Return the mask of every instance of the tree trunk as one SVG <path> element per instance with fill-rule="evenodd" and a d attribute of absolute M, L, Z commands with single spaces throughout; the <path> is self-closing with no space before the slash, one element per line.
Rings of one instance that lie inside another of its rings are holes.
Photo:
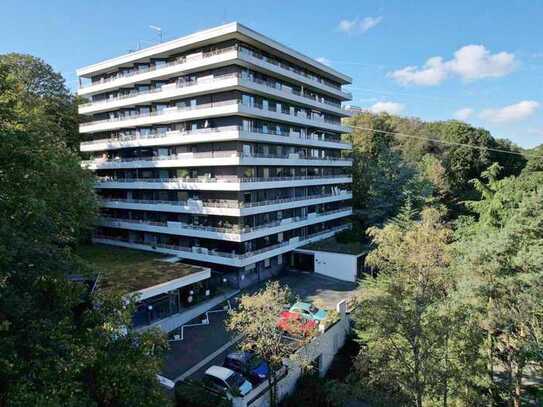
<path fill-rule="evenodd" d="M 523 363 L 518 363 L 514 375 L 514 386 L 513 403 L 514 407 L 520 407 L 522 403 L 522 380 L 524 365 Z"/>

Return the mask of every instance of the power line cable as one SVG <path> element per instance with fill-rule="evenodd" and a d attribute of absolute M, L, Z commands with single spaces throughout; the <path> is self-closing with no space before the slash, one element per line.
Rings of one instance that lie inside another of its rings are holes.
<path fill-rule="evenodd" d="M 400 132 L 388 131 L 369 128 L 358 126 L 347 126 L 356 129 L 368 131 L 377 133 L 386 134 L 390 134 L 396 136 L 428 141 L 438 143 L 471 148 L 481 150 L 486 150 L 500 153 L 511 154 L 524 157 L 531 158 L 543 158 L 543 156 L 536 156 L 519 152 L 508 150 L 499 149 L 488 147 L 480 146 L 464 143 L 460 143 L 448 141 L 426 137 L 402 133 Z"/>

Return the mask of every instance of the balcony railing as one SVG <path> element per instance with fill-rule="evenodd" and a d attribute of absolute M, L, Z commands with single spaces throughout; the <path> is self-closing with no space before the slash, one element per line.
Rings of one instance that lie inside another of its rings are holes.
<path fill-rule="evenodd" d="M 193 130 L 176 130 L 164 132 L 157 132 L 129 134 L 111 138 L 86 141 L 82 142 L 80 146 L 90 146 L 103 143 L 127 142 L 136 140 L 157 139 L 178 136 L 182 137 L 194 135 L 233 131 L 243 131 L 249 133 L 254 133 L 270 135 L 305 139 L 344 144 L 350 145 L 349 142 L 339 139 L 327 140 L 325 136 L 314 134 L 310 134 L 299 132 L 280 132 L 272 130 L 265 130 L 258 128 L 253 128 L 249 130 L 243 130 L 241 126 L 223 126 L 225 127 L 211 128 L 205 128 Z"/>
<path fill-rule="evenodd" d="M 190 208 L 198 207 L 209 208 L 219 208 L 238 209 L 251 208 L 275 205 L 287 203 L 329 198 L 329 197 L 346 198 L 352 197 L 352 193 L 345 191 L 335 194 L 320 194 L 282 198 L 253 202 L 246 202 L 234 200 L 190 200 L 184 201 L 162 200 L 125 199 L 115 199 L 103 198 L 100 202 L 107 204 L 131 204 L 154 205 L 165 205 L 178 206 Z"/>
<path fill-rule="evenodd" d="M 97 120 L 84 123 L 81 123 L 81 127 L 84 127 L 108 122 L 112 123 L 125 121 L 148 117 L 153 117 L 168 114 L 189 111 L 206 109 L 225 106 L 236 105 L 241 103 L 237 100 L 227 100 L 224 101 L 209 103 L 193 106 L 179 106 L 167 108 L 159 111 L 155 111 L 144 113 L 138 113 L 127 115 L 112 117 L 105 119 Z"/>
<path fill-rule="evenodd" d="M 212 178 L 204 176 L 197 178 L 121 178 L 99 177 L 97 181 L 98 183 L 111 182 L 130 183 L 137 182 L 162 183 L 168 182 L 191 183 L 245 183 L 260 182 L 283 181 L 308 180 L 323 179 L 348 178 L 353 179 L 351 175 L 317 175 L 313 176 L 301 176 L 269 177 L 248 177 L 226 176 Z"/>
<path fill-rule="evenodd" d="M 233 252 L 222 252 L 215 249 L 209 249 L 201 247 L 189 247 L 158 243 L 152 243 L 140 241 L 131 241 L 127 239 L 119 237 L 105 235 L 97 233 L 94 236 L 95 239 L 109 240 L 113 242 L 118 241 L 131 244 L 139 244 L 151 246 L 158 248 L 173 250 L 192 253 L 196 253 L 233 259 L 244 259 L 282 247 L 289 246 L 292 242 L 289 240 L 285 241 L 241 254 Z M 340 225 L 308 235 L 302 236 L 298 236 L 298 242 L 303 242 L 328 234 L 332 232 L 336 232 L 350 228 L 350 225 Z"/>
<path fill-rule="evenodd" d="M 239 73 L 232 73 L 209 78 L 200 79 L 192 81 L 178 81 L 174 83 L 165 85 L 159 88 L 149 89 L 149 90 L 133 92 L 101 100 L 91 102 L 80 105 L 82 107 L 98 106 L 104 104 L 132 98 L 148 94 L 154 94 L 178 88 L 186 88 L 201 85 L 224 81 L 235 78 L 239 78 Z"/>
<path fill-rule="evenodd" d="M 138 219 L 128 219 L 105 216 L 99 217 L 99 224 L 104 226 L 117 227 L 123 227 L 123 223 L 138 224 L 163 227 L 175 229 L 184 229 L 218 233 L 235 234 L 248 233 L 283 225 L 292 224 L 300 223 L 309 219 L 332 215 L 338 213 L 352 210 L 351 206 L 324 212 L 317 212 L 303 216 L 291 217 L 278 220 L 259 225 L 251 226 L 247 226 L 232 224 L 213 226 L 198 224 L 191 224 L 174 221 L 154 221 Z"/>
<path fill-rule="evenodd" d="M 163 115 L 188 111 L 199 110 L 225 106 L 238 105 L 243 105 L 248 107 L 266 111 L 262 104 L 252 102 L 245 102 L 238 100 L 227 100 L 225 101 L 215 102 L 192 106 L 181 106 L 165 108 L 159 111 L 155 111 L 143 113 L 138 113 L 120 116 L 112 117 L 106 119 L 96 120 L 84 123 L 81 123 L 81 128 L 93 125 L 104 123 L 113 123 L 137 119 L 145 117 L 154 117 Z M 324 123 L 341 126 L 341 120 L 333 120 L 328 118 L 315 116 L 309 117 L 300 110 L 299 112 L 292 112 L 292 109 L 287 110 L 282 110 L 280 113 L 293 116 L 317 123 Z M 267 111 L 274 112 L 276 111 L 272 109 L 268 109 Z"/>
<path fill-rule="evenodd" d="M 258 59 L 276 66 L 294 73 L 321 85 L 329 87 L 337 91 L 342 91 L 341 85 L 336 84 L 308 73 L 301 69 L 297 69 L 293 66 L 285 63 L 274 58 L 268 57 L 245 47 L 240 47 L 240 53 Z"/>
<path fill-rule="evenodd" d="M 196 160 L 200 159 L 221 158 L 230 158 L 249 159 L 253 158 L 274 159 L 312 160 L 317 161 L 326 161 L 330 162 L 343 161 L 352 162 L 352 158 L 344 157 L 319 157 L 305 156 L 295 153 L 284 155 L 261 154 L 257 153 L 251 154 L 242 153 L 235 151 L 214 151 L 212 152 L 184 153 L 169 155 L 146 157 L 137 157 L 121 158 L 105 159 L 83 160 L 82 163 L 84 166 L 93 165 L 107 164 L 124 163 L 142 161 L 148 162 L 165 161 L 171 161 L 188 159 L 192 159 Z"/>
<path fill-rule="evenodd" d="M 332 106 L 344 112 L 348 112 L 341 107 L 341 103 L 335 103 L 317 95 L 312 95 L 298 91 L 289 87 L 284 87 L 276 82 L 268 81 L 256 78 L 240 73 L 231 73 L 229 74 L 221 75 L 210 78 L 206 78 L 189 81 L 179 81 L 156 88 L 143 91 L 137 91 L 87 103 L 80 105 L 80 107 L 85 107 L 98 106 L 122 100 L 129 99 L 148 94 L 158 94 L 161 92 L 170 91 L 173 89 L 177 89 L 222 82 L 232 79 L 240 79 L 244 81 L 266 86 L 287 95 L 295 95 L 315 102 Z"/>
<path fill-rule="evenodd" d="M 342 91 L 341 85 L 336 84 L 308 73 L 300 69 L 297 69 L 292 66 L 243 47 L 233 46 L 209 52 L 203 52 L 199 55 L 191 55 L 190 58 L 183 56 L 173 61 L 157 66 L 151 66 L 146 69 L 135 69 L 132 71 L 124 73 L 118 73 L 117 75 L 107 78 L 103 78 L 97 81 L 86 84 L 81 84 L 80 88 L 83 89 L 94 86 L 112 82 L 142 74 L 155 71 L 160 71 L 175 66 L 181 67 L 187 63 L 201 60 L 236 50 L 240 53 L 266 62 L 304 77 L 321 86 L 323 85 L 337 91 Z M 351 94 L 345 93 L 350 96 Z"/>
<path fill-rule="evenodd" d="M 236 50 L 237 46 L 233 46 L 221 49 L 210 52 L 202 52 L 200 56 L 193 55 L 189 58 L 183 56 L 173 61 L 157 66 L 152 66 L 147 69 L 141 70 L 136 70 L 126 73 L 116 75 L 109 78 L 102 78 L 101 80 L 81 85 L 82 89 L 101 84 L 113 82 L 118 80 L 153 71 L 158 71 L 175 66 L 182 66 L 188 63 L 204 59 Z"/>

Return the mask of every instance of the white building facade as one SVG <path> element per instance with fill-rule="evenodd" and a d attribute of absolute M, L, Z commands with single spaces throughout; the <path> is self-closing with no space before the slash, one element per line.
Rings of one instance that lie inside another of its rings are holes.
<path fill-rule="evenodd" d="M 96 187 L 101 200 L 101 214 L 94 238 L 95 242 L 178 255 L 184 261 L 210 267 L 241 287 L 266 278 L 287 265 L 290 251 L 310 242 L 326 238 L 349 226 L 351 211 L 351 145 L 342 140 L 341 134 L 351 132 L 340 120 L 350 115 L 341 105 L 352 97 L 341 88 L 352 80 L 338 72 L 237 23 L 230 23 L 79 69 L 80 86 L 78 94 L 88 100 L 78 110 L 86 118 L 79 128 L 85 137 L 80 150 L 89 156 L 82 164 L 95 172 L 98 180 Z"/>

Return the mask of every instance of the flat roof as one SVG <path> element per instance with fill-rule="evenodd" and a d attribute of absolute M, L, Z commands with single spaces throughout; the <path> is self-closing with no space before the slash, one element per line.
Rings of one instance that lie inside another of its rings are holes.
<path fill-rule="evenodd" d="M 301 247 L 297 250 L 301 251 L 305 250 L 312 251 L 319 251 L 353 255 L 357 256 L 368 253 L 370 249 L 370 245 L 361 241 L 351 242 L 346 243 L 338 242 L 335 236 L 319 241 L 313 242 Z"/>
<path fill-rule="evenodd" d="M 178 262 L 173 263 L 164 261 L 168 256 L 105 245 L 85 245 L 78 249 L 77 253 L 93 267 L 98 276 L 96 289 L 119 293 L 123 295 L 134 294 L 139 294 L 141 299 L 145 299 L 163 292 L 184 286 L 210 277 L 211 272 L 209 268 Z"/>
<path fill-rule="evenodd" d="M 142 59 L 185 48 L 188 49 L 197 45 L 202 45 L 211 44 L 224 37 L 224 39 L 240 37 L 243 39 L 248 39 L 271 48 L 296 60 L 328 76 L 347 84 L 352 82 L 352 78 L 333 69 L 315 60 L 265 36 L 237 22 L 233 22 L 227 24 L 201 31 L 156 45 L 80 68 L 76 70 L 77 75 L 85 77 L 105 72 L 113 68 L 121 65 L 135 62 Z"/>

